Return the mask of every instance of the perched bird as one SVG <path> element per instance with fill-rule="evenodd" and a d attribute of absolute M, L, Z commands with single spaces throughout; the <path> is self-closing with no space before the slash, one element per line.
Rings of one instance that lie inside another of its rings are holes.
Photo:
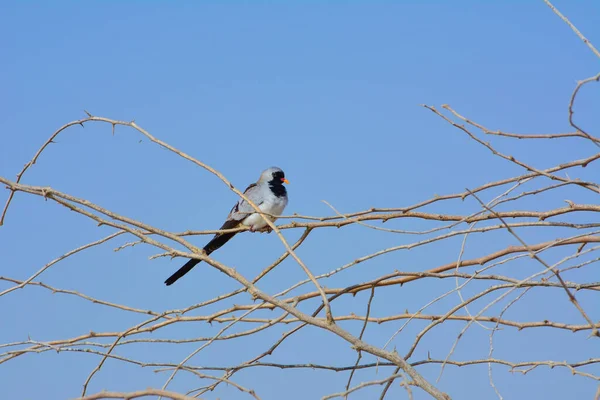
<path fill-rule="evenodd" d="M 264 216 L 275 222 L 277 216 L 281 215 L 288 202 L 287 190 L 282 183 L 289 183 L 281 169 L 277 167 L 272 167 L 263 171 L 258 181 L 252 184 L 244 191 L 244 195 L 254 203 L 261 211 L 271 216 Z M 237 228 L 241 225 L 249 227 L 252 232 L 263 229 L 268 226 L 267 222 L 260 214 L 256 213 L 254 208 L 247 202 L 241 198 L 233 208 L 232 208 L 225 222 L 221 227 L 220 230 Z M 210 242 L 204 246 L 204 251 L 208 255 L 222 246 L 234 236 L 238 232 L 228 233 L 216 234 Z M 172 284 L 191 270 L 201 260 L 191 259 L 164 282 L 168 286 Z"/>

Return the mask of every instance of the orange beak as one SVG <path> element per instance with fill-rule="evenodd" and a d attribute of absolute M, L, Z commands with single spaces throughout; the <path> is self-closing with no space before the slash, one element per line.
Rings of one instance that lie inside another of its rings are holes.
<path fill-rule="evenodd" d="M 285 178 L 281 178 L 281 181 L 287 184 L 289 184 L 289 181 Z"/>

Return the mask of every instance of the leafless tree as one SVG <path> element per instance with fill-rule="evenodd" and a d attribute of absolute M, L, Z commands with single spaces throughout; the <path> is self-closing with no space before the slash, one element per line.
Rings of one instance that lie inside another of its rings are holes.
<path fill-rule="evenodd" d="M 541 368 L 564 369 L 582 379 L 598 380 L 598 329 L 597 314 L 600 284 L 577 272 L 597 267 L 600 225 L 597 221 L 599 183 L 577 177 L 584 168 L 594 167 L 600 156 L 600 139 L 577 124 L 573 109 L 581 87 L 600 80 L 600 73 L 577 82 L 567 107 L 571 133 L 518 134 L 489 128 L 460 114 L 449 105 L 424 107 L 481 146 L 482 151 L 522 170 L 517 176 L 434 197 L 414 205 L 341 213 L 330 203 L 331 216 L 294 215 L 283 217 L 280 225 L 269 224 L 284 246 L 285 252 L 253 278 L 210 257 L 186 239 L 193 235 L 210 235 L 220 231 L 171 232 L 105 208 L 92 201 L 48 187 L 23 184 L 22 179 L 59 135 L 73 127 L 97 123 L 130 130 L 216 176 L 238 196 L 245 197 L 221 172 L 156 137 L 135 123 L 91 115 L 68 123 L 56 130 L 12 181 L 0 176 L 9 193 L 0 221 L 3 225 L 15 193 L 20 192 L 43 198 L 113 231 L 110 235 L 70 251 L 53 260 L 23 281 L 3 275 L 0 279 L 9 286 L 0 293 L 0 298 L 27 286 L 37 287 L 131 315 L 131 325 L 125 330 L 89 331 L 89 327 L 80 326 L 86 333 L 54 340 L 26 338 L 18 342 L 1 344 L 0 365 L 24 358 L 33 364 L 40 353 L 82 353 L 96 357 L 96 364 L 83 383 L 80 399 L 160 397 L 175 399 L 202 398 L 225 387 L 237 389 L 248 397 L 261 398 L 260 391 L 236 382 L 236 377 L 244 370 L 260 369 L 267 384 L 270 370 L 311 370 L 326 374 L 344 374 L 346 384 L 334 393 L 323 393 L 323 399 L 344 398 L 375 386 L 382 400 L 394 384 L 411 399 L 415 390 L 424 391 L 438 400 L 451 397 L 421 371 L 427 366 L 437 366 L 440 375 L 450 368 L 469 366 L 460 371 L 467 376 L 473 368 L 487 368 L 489 383 L 501 399 L 502 388 L 495 385 L 493 371 L 505 369 L 525 375 Z M 52 267 L 67 258 L 99 245 L 120 240 L 117 251 L 140 244 L 156 249 L 159 253 L 151 257 L 181 257 L 201 260 L 236 282 L 239 288 L 182 309 L 160 310 L 142 309 L 45 284 L 38 279 Z M 405 238 L 405 243 L 376 251 L 316 276 L 296 251 L 319 229 L 351 225 Z M 523 332 L 565 332 L 560 339 L 589 347 L 590 359 L 564 361 L 538 358 L 518 362 L 494 355 L 500 350 L 493 340 L 502 329 Z M 498 150 L 492 142 L 497 137 L 512 139 L 511 147 L 530 140 L 582 140 L 593 154 L 543 169 Z M 305 333 L 301 346 L 311 346 L 311 338 L 332 335 L 344 341 L 355 362 L 344 365 L 305 363 L 270 358 L 283 343 Z M 162 388 L 90 394 L 87 388 L 97 374 L 107 367 L 107 360 L 161 372 L 165 377 Z M 325 281 L 333 285 L 341 272 L 359 269 L 387 254 L 423 247 L 441 253 L 448 261 L 434 266 L 387 265 L 384 273 L 364 282 L 358 278 L 352 285 L 325 287 Z M 522 306 L 533 292 L 571 303 L 574 323 L 548 317 L 524 322 L 509 318 L 510 311 Z M 241 342 L 256 355 L 231 365 L 197 365 L 194 357 L 216 342 Z M 303 271 L 304 279 L 272 293 L 259 288 L 258 282 L 288 259 Z M 424 283 L 440 290 L 418 309 L 406 311 L 399 301 L 396 314 L 382 314 L 376 302 L 383 295 L 386 302 L 397 301 L 400 294 L 423 290 Z M 453 356 L 464 335 L 474 329 L 485 331 L 490 340 L 483 358 L 458 360 Z M 128 356 L 127 349 L 134 345 L 183 347 L 188 355 L 179 362 L 166 362 L 151 356 L 143 360 Z M 171 336 L 174 325 L 193 326 L 189 323 L 218 325 L 217 333 L 204 337 L 182 338 Z M 522 208 L 523 201 L 556 193 L 567 196 L 564 205 L 548 210 Z M 470 259 L 463 256 L 472 237 L 489 238 L 495 250 Z M 432 227 L 416 231 L 394 229 L 382 223 L 407 219 L 427 221 Z M 197 384 L 183 392 L 170 389 L 172 380 L 179 374 L 195 375 Z M 599 59 L 600 53 L 552 4 L 545 2 L 569 26 Z M 428 340 L 443 340 L 450 343 L 446 354 L 429 355 Z M 387 343 L 371 343 L 367 333 L 383 329 L 392 332 Z M 546 240 L 534 242 L 527 240 L 523 230 L 542 232 Z M 264 332 L 284 332 L 264 347 Z M 463 213 L 450 212 L 457 202 L 471 211 Z M 295 242 L 289 242 L 288 229 L 302 233 Z M 460 239 L 461 247 L 443 245 Z M 32 336 L 44 337 L 42 327 Z M 403 348 L 394 339 L 404 337 Z M 438 285 L 434 282 L 450 282 L 452 286 Z M 19 221 L 7 221 L 5 229 Z"/>

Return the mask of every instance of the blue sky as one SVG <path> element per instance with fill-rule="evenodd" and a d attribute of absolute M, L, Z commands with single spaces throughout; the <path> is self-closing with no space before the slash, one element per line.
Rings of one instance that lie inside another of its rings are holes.
<path fill-rule="evenodd" d="M 290 182 L 288 214 L 330 215 L 325 199 L 343 213 L 375 207 L 399 207 L 521 173 L 520 169 L 497 158 L 419 104 L 448 105 L 491 129 L 526 133 L 569 132 L 567 104 L 576 81 L 599 73 L 599 60 L 543 2 L 285 2 L 271 3 L 131 2 L 4 2 L 0 7 L 0 107 L 0 175 L 11 180 L 55 129 L 69 121 L 84 117 L 84 108 L 97 116 L 135 121 L 156 136 L 219 170 L 242 189 L 270 165 L 282 166 Z M 131 129 L 118 128 L 112 137 L 109 125 L 91 124 L 66 130 L 24 177 L 24 183 L 48 186 L 87 199 L 120 213 L 172 231 L 219 228 L 236 196 L 214 176 L 156 146 Z M 57 264 L 40 278 L 45 283 L 136 307 L 163 310 L 189 305 L 238 287 L 209 266 L 198 267 L 175 286 L 167 289 L 161 282 L 181 265 L 181 260 L 147 260 L 156 250 L 140 247 L 114 253 L 123 238 Z M 18 193 L 0 232 L 0 275 L 24 280 L 53 258 L 111 232 L 50 202 Z M 121 330 L 141 320 L 136 316 L 28 287 L 1 298 L 3 318 L 0 341 L 45 340 L 75 336 L 91 330 Z M 88 354 L 46 354 L 25 356 L 0 366 L 3 394 L 8 398 L 74 398 L 99 359 Z M 315 232 L 299 253 L 314 273 L 323 273 L 368 253 L 415 239 L 353 227 Z M 506 329 L 498 333 L 497 354 L 513 361 L 533 359 L 582 360 L 594 356 L 585 333 Z M 495 381 L 504 398 L 564 398 L 576 392 L 589 399 L 597 389 L 593 382 L 561 370 L 538 369 L 524 377 L 495 366 Z M 290 399 L 313 398 L 343 389 L 348 375 L 310 371 L 256 370 L 236 374 L 241 384 L 252 385 L 263 398 L 279 398 L 291 378 L 308 383 L 287 390 Z M 366 280 L 399 269 L 424 270 L 455 259 L 460 247 L 460 238 L 439 245 L 434 253 L 426 249 L 385 256 L 326 283 L 332 287 Z M 269 360 L 352 365 L 355 355 L 344 342 L 312 328 L 285 343 Z M 542 143 L 491 138 L 499 149 L 541 168 L 595 154 L 588 142 L 572 139 Z M 243 234 L 213 256 L 253 277 L 284 250 L 275 236 Z M 90 392 L 161 387 L 167 376 L 110 360 L 90 385 Z M 447 367 L 438 385 L 457 399 L 493 398 L 486 367 Z M 272 330 L 252 342 L 216 343 L 192 360 L 195 365 L 213 365 L 239 362 L 262 352 L 283 330 Z M 455 283 L 424 281 L 405 291 L 383 290 L 376 299 L 382 315 L 419 307 Z M 583 323 L 565 297 L 534 296 L 512 317 L 517 320 L 539 320 L 551 317 L 570 323 Z M 600 46 L 600 3 L 557 1 L 555 5 L 595 44 Z M 123 350 L 123 355 L 178 363 L 196 346 L 138 346 Z M 600 123 L 598 86 L 587 86 L 578 99 L 575 117 L 592 131 Z M 473 327 L 457 347 L 457 360 L 487 357 L 487 332 Z M 261 289 L 274 293 L 304 276 L 291 260 L 265 281 Z M 422 345 L 443 359 L 462 325 L 455 323 Z M 181 324 L 163 335 L 190 337 L 210 335 L 221 327 L 202 324 Z M 373 344 L 382 345 L 401 324 L 382 324 L 364 337 Z M 564 205 L 563 193 L 524 202 L 522 206 L 549 209 Z M 337 311 L 364 314 L 366 295 L 341 304 Z M 474 238 L 465 256 L 475 256 L 495 247 L 486 238 Z M 170 387 L 182 391 L 198 383 L 193 376 L 181 374 Z M 399 350 L 409 347 L 419 323 L 394 342 Z M 425 229 L 425 222 L 404 220 L 389 226 L 401 229 Z M 248 396 L 229 387 L 208 398 L 243 398 Z M 419 370 L 434 382 L 440 367 L 430 365 Z M 580 191 L 567 194 L 584 203 L 598 200 Z M 533 242 L 546 240 L 543 232 L 525 231 L 525 237 Z M 477 209 L 473 203 L 452 205 L 451 213 Z M 594 179 L 596 166 L 577 172 L 582 178 Z M 442 313 L 459 300 L 455 296 L 435 309 Z M 355 383 L 383 375 L 357 375 Z M 292 242 L 301 232 L 285 231 Z M 594 300 L 581 294 L 589 309 Z M 348 329 L 357 333 L 361 326 L 349 324 Z M 205 236 L 190 239 L 201 246 Z"/>

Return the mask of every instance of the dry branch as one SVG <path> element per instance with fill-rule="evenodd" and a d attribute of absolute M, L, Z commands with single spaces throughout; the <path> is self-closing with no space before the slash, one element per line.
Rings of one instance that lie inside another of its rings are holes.
<path fill-rule="evenodd" d="M 281 217 L 281 225 L 269 224 L 283 245 L 283 253 L 252 278 L 212 258 L 186 240 L 187 236 L 243 231 L 247 228 L 174 232 L 117 213 L 93 201 L 49 187 L 23 184 L 27 171 L 37 164 L 59 135 L 74 127 L 94 123 L 110 125 L 113 135 L 116 126 L 134 130 L 157 145 L 209 172 L 238 196 L 246 199 L 257 212 L 263 213 L 219 171 L 150 134 L 138 124 L 91 115 L 68 123 L 53 132 L 13 180 L 0 177 L 9 194 L 0 218 L 0 226 L 4 224 L 16 191 L 36 196 L 77 213 L 82 218 L 114 230 L 108 236 L 63 253 L 27 277 L 1 276 L 0 281 L 10 285 L 0 296 L 13 296 L 18 289 L 26 293 L 34 288 L 97 305 L 132 318 L 126 329 L 107 329 L 91 332 L 86 326 L 67 337 L 47 339 L 42 332 L 10 343 L 0 343 L 0 365 L 18 358 L 31 363 L 42 353 L 85 355 L 95 358 L 95 365 L 86 378 L 80 400 L 112 398 L 131 399 L 155 395 L 176 400 L 198 398 L 228 385 L 257 400 L 259 391 L 236 382 L 240 371 L 276 368 L 289 371 L 307 369 L 348 373 L 344 386 L 329 390 L 323 398 L 346 397 L 370 386 L 381 385 L 379 398 L 383 400 L 399 381 L 410 399 L 416 387 L 437 399 L 448 399 L 422 365 L 454 366 L 488 366 L 489 382 L 499 397 L 502 389 L 493 381 L 491 365 L 502 365 L 522 374 L 541 367 L 563 369 L 580 378 L 598 381 L 598 357 L 578 362 L 539 360 L 512 362 L 498 356 L 496 336 L 508 331 L 517 336 L 536 327 L 541 336 L 550 331 L 566 335 L 565 343 L 589 334 L 596 335 L 584 343 L 594 352 L 600 324 L 593 308 L 584 303 L 600 296 L 600 281 L 589 279 L 589 270 L 598 268 L 600 244 L 600 205 L 588 196 L 600 194 L 600 184 L 576 177 L 581 169 L 597 163 L 600 153 L 543 169 L 504 153 L 479 137 L 542 140 L 581 138 L 595 152 L 600 145 L 600 138 L 583 130 L 574 120 L 574 103 L 582 86 L 600 81 L 600 74 L 578 81 L 568 104 L 568 120 L 575 132 L 522 134 L 489 129 L 447 105 L 425 107 L 487 151 L 524 170 L 521 174 L 485 183 L 474 189 L 433 197 L 411 205 L 393 204 L 388 208 L 372 208 L 343 213 L 326 201 L 333 215 L 316 216 L 295 214 Z M 163 256 L 193 258 L 203 261 L 236 283 L 236 289 L 179 309 L 155 310 L 111 302 L 110 291 L 96 298 L 76 289 L 64 289 L 40 281 L 61 261 L 120 236 L 129 240 L 114 250 L 148 245 L 160 253 L 150 258 Z M 326 229 L 331 238 L 344 226 L 364 227 L 363 234 L 393 235 L 394 245 L 330 266 L 315 275 L 295 252 L 307 245 L 326 246 L 313 240 L 315 230 Z M 356 352 L 351 365 L 340 366 L 306 362 L 270 362 L 269 357 L 298 336 L 297 344 L 319 339 L 315 335 L 331 335 L 344 342 L 350 352 Z M 149 389 L 132 392 L 102 392 L 86 396 L 88 386 L 99 372 L 111 366 L 107 360 L 168 374 L 162 389 Z M 522 306 L 532 292 L 551 296 L 562 291 L 561 300 L 574 304 L 574 320 L 537 315 L 522 321 L 508 313 Z M 232 365 L 194 365 L 207 347 L 236 341 L 253 351 L 251 356 Z M 488 358 L 457 361 L 459 341 L 470 327 L 489 335 Z M 391 261 L 381 256 L 419 248 L 439 253 L 454 237 L 463 241 L 457 251 L 443 252 L 443 259 L 435 264 Z M 264 290 L 256 285 L 291 257 L 306 277 L 283 288 Z M 184 346 L 187 356 L 176 362 L 157 359 L 143 360 L 128 356 L 126 351 L 139 343 L 148 346 Z M 436 335 L 441 338 L 458 323 L 460 331 L 444 359 L 428 357 L 415 362 L 416 351 L 429 351 L 422 337 Z M 403 305 L 387 308 L 381 304 L 393 305 L 398 295 L 408 296 L 423 288 L 414 282 L 432 283 L 429 300 L 410 313 Z M 550 197 L 560 193 L 567 206 L 521 206 L 526 199 Z M 179 372 L 195 379 L 185 394 L 165 390 Z M 580 31 L 548 1 L 544 1 L 598 57 L 600 53 Z M 385 325 L 394 327 L 394 334 L 385 345 L 368 339 Z M 380 225 L 392 221 L 399 224 L 409 221 L 426 222 L 429 229 L 400 229 Z M 363 305 L 348 312 L 345 308 L 350 298 L 366 291 Z M 475 237 L 487 239 L 486 245 L 467 257 Z M 283 234 L 294 229 L 302 234 L 292 245 Z M 363 380 L 363 372 L 381 370 L 385 375 Z M 523 231 L 539 234 L 536 244 L 523 239 Z M 450 289 L 434 285 L 450 278 L 456 281 Z M 367 280 L 362 273 L 374 263 L 378 268 Z M 194 329 L 199 326 L 210 330 L 209 324 L 225 324 L 208 333 Z M 466 211 L 448 212 L 459 200 Z M 173 337 L 174 325 L 190 333 Z M 257 346 L 260 337 L 269 337 L 268 345 Z M 416 336 L 409 336 L 407 326 L 416 327 Z M 220 376 L 211 375 L 203 371 L 216 371 Z M 187 250 L 174 248 L 173 243 Z"/>

